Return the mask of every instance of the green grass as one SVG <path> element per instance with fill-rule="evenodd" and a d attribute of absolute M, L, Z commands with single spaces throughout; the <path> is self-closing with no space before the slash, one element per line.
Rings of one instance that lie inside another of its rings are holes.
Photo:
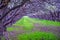
<path fill-rule="evenodd" d="M 16 29 L 12 27 L 8 27 L 7 30 L 8 31 L 14 31 Z"/>
<path fill-rule="evenodd" d="M 40 20 L 39 22 L 46 26 L 60 26 L 60 22 L 54 21 L 44 20 Z"/>
<path fill-rule="evenodd" d="M 53 26 L 60 26 L 60 22 L 54 21 L 56 22 L 52 21 L 46 20 L 39 19 L 41 20 L 33 18 L 29 18 L 28 16 L 25 16 L 19 20 L 14 24 L 12 25 L 15 25 L 17 27 L 18 26 L 22 26 L 25 30 L 29 30 L 33 28 L 34 27 L 34 23 L 38 23 L 42 26 L 50 26 L 48 27 Z M 7 30 L 11 31 L 16 30 L 12 27 L 8 27 Z"/>
<path fill-rule="evenodd" d="M 19 21 L 17 21 L 15 25 L 19 26 L 17 25 L 22 26 L 25 28 L 23 29 L 31 29 L 33 27 L 33 23 L 30 21 L 31 20 L 27 18 L 29 17 L 24 17 Z"/>
<path fill-rule="evenodd" d="M 17 21 L 15 25 L 21 25 L 25 27 L 29 27 L 34 26 L 33 23 L 40 23 L 41 25 L 48 26 L 60 26 L 60 22 L 55 21 L 45 20 L 40 19 L 30 18 L 26 16 L 24 16 L 21 20 Z"/>
<path fill-rule="evenodd" d="M 18 40 L 57 40 L 57 38 L 53 33 L 41 32 L 33 32 L 29 33 L 24 33 L 17 36 Z"/>
<path fill-rule="evenodd" d="M 14 31 L 18 31 L 22 28 L 17 27 L 19 26 L 15 27 L 11 26 L 13 27 L 9 27 L 8 26 L 7 31 L 11 31 L 9 32 Z"/>
<path fill-rule="evenodd" d="M 49 26 L 50 27 L 50 26 L 56 26 L 57 27 L 57 26 L 60 26 L 60 22 L 57 22 L 57 21 L 54 22 L 54 21 L 49 21 L 49 20 L 35 19 L 35 18 L 30 18 L 26 16 L 23 17 L 14 24 L 13 24 L 13 26 L 7 28 L 7 31 L 15 31 L 15 30 L 20 30 L 20 29 L 18 29 L 19 27 L 23 27 L 25 30 L 31 30 L 34 27 L 34 23 L 39 23 L 41 25 L 46 27 L 46 26 Z M 31 32 L 31 33 L 23 33 L 23 34 L 20 34 L 17 36 L 18 40 L 57 40 L 57 37 L 54 34 L 51 33 L 47 33 L 47 32 Z M 15 27 L 14 26 L 15 26 Z M 17 27 L 18 27 L 18 28 Z"/>
<path fill-rule="evenodd" d="M 38 19 L 34 18 L 32 19 L 31 17 L 30 20 L 35 23 L 38 23 L 45 26 L 60 26 L 60 22 L 56 21 L 46 20 L 40 19 L 36 18 Z"/>

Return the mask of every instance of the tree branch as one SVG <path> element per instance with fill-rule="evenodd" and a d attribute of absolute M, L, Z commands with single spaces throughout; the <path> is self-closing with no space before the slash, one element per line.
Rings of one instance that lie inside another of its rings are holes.
<path fill-rule="evenodd" d="M 14 16 L 9 18 L 11 19 L 7 19 L 9 20 L 2 26 L 5 26 L 9 24 L 10 22 L 11 24 L 13 20 L 17 15 L 18 17 L 18 14 L 14 14 L 16 15 L 12 15 Z"/>
<path fill-rule="evenodd" d="M 10 12 L 11 11 L 17 8 L 21 7 L 28 1 L 30 0 L 24 0 L 26 1 L 23 0 L 22 4 L 15 7 L 11 9 L 6 13 L 4 13 L 6 14 L 2 16 L 0 20 L 1 20 L 9 14 Z"/>

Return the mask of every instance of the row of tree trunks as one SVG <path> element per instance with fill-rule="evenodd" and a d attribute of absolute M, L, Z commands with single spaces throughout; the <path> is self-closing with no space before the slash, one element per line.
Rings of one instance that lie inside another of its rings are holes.
<path fill-rule="evenodd" d="M 47 20 L 56 21 L 60 22 L 60 12 L 53 12 L 55 13 L 50 12 L 50 14 L 46 14 L 40 15 L 32 15 L 29 17 L 34 18 L 43 19 Z"/>

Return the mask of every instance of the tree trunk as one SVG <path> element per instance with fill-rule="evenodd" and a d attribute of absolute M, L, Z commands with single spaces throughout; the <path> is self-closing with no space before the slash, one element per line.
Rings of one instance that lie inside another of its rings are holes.
<path fill-rule="evenodd" d="M 3 25 L 1 20 L 0 22 L 0 40 L 2 40 L 3 34 Z"/>

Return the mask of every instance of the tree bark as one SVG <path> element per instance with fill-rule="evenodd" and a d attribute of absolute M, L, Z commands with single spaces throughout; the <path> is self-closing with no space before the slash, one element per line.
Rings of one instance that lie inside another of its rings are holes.
<path fill-rule="evenodd" d="M 0 22 L 0 40 L 2 40 L 3 34 L 3 25 L 1 20 Z"/>

